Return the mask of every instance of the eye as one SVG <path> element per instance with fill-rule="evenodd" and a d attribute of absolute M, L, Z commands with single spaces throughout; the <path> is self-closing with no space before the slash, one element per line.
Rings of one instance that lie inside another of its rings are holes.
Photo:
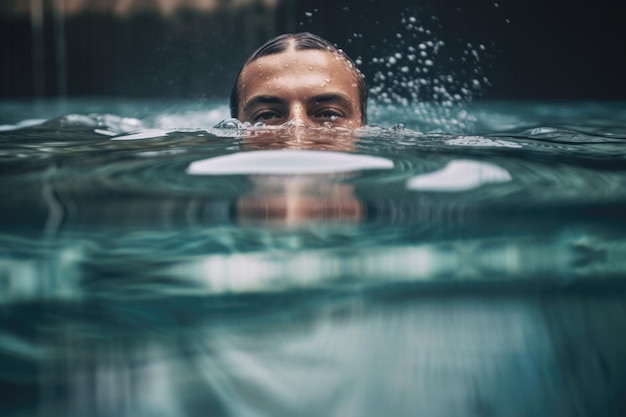
<path fill-rule="evenodd" d="M 253 121 L 258 122 L 256 121 L 268 122 L 266 121 L 271 121 L 282 118 L 282 117 L 277 111 L 271 110 L 264 110 L 259 112 L 253 117 Z"/>
<path fill-rule="evenodd" d="M 329 121 L 334 122 L 340 119 L 343 115 L 340 111 L 333 109 L 322 109 L 315 114 L 315 117 L 320 119 L 324 119 L 325 121 Z"/>

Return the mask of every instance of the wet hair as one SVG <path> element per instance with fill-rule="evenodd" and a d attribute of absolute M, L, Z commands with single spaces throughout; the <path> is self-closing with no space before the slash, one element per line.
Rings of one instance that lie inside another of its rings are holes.
<path fill-rule="evenodd" d="M 237 118 L 239 115 L 240 90 L 239 79 L 244 68 L 251 63 L 262 57 L 281 53 L 286 51 L 293 47 L 296 51 L 303 50 L 320 50 L 340 54 L 351 66 L 357 79 L 357 83 L 362 124 L 366 124 L 367 118 L 367 87 L 363 76 L 356 66 L 353 60 L 328 41 L 316 35 L 306 32 L 292 34 L 283 34 L 269 40 L 254 52 L 252 54 L 244 64 L 237 75 L 230 96 L 230 107 L 231 117 Z"/>

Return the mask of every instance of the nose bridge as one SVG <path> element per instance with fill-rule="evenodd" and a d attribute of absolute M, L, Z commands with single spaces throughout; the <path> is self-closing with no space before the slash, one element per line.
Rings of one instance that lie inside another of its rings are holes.
<path fill-rule="evenodd" d="M 289 109 L 289 121 L 296 119 L 300 119 L 310 124 L 310 121 L 307 114 L 306 107 L 304 104 L 298 101 L 294 101 L 291 105 Z"/>

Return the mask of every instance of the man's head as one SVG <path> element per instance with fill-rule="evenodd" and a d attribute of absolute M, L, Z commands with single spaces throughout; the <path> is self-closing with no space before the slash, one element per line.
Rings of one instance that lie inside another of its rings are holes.
<path fill-rule="evenodd" d="M 364 125 L 366 121 L 367 90 L 364 79 L 352 60 L 327 41 L 311 33 L 283 34 L 272 39 L 256 50 L 246 62 L 238 75 L 232 90 L 230 100 L 231 116 L 250 123 L 280 124 L 296 119 L 300 119 L 310 125 L 328 125 L 354 128 Z"/>

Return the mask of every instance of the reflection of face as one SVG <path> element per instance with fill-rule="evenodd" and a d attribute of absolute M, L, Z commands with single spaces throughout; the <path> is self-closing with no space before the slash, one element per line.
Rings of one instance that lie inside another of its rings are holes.
<path fill-rule="evenodd" d="M 352 186 L 334 181 L 332 176 L 297 176 L 291 177 L 269 176 L 258 176 L 253 179 L 255 187 L 252 192 L 239 198 L 237 205 L 237 217 L 240 224 L 267 224 L 289 226 L 296 226 L 309 223 L 357 223 L 363 219 L 365 211 L 361 201 L 354 196 Z"/>
<path fill-rule="evenodd" d="M 288 51 L 259 58 L 246 66 L 241 73 L 239 80 L 240 97 L 239 114 L 241 121 L 253 123 L 260 122 L 269 125 L 276 125 L 299 119 L 310 126 L 334 126 L 354 129 L 362 125 L 363 118 L 360 112 L 357 73 L 341 55 L 321 50 Z"/>

